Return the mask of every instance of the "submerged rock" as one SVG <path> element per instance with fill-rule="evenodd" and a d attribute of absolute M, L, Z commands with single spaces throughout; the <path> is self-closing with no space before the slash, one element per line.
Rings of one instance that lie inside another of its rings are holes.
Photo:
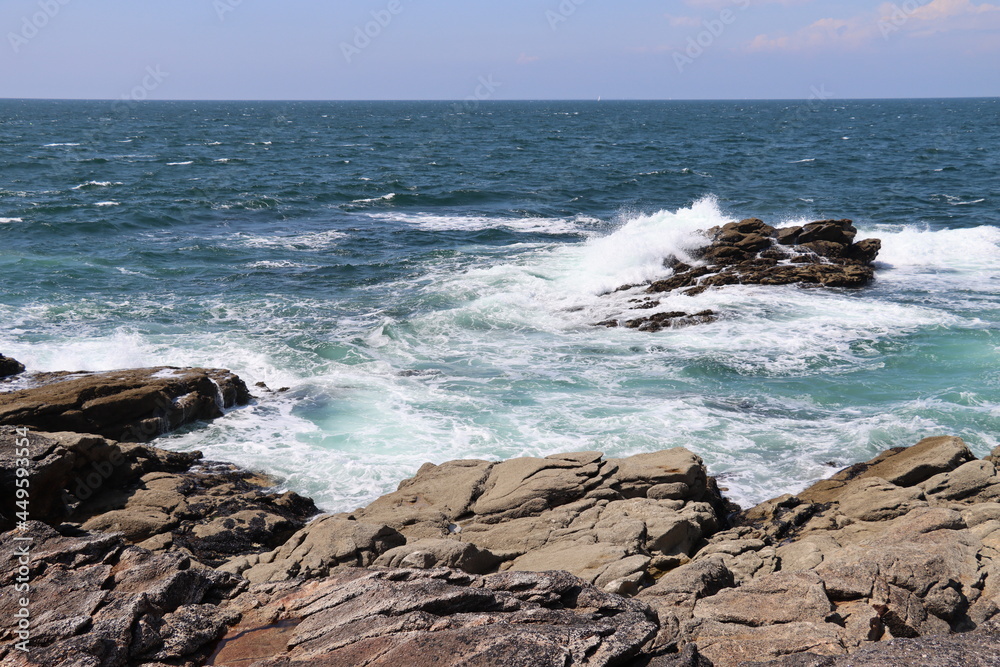
<path fill-rule="evenodd" d="M 94 434 L 122 441 L 145 442 L 161 434 L 196 421 L 220 417 L 224 409 L 247 404 L 251 397 L 243 381 L 229 371 L 214 369 L 160 367 L 97 373 L 82 373 L 67 375 L 51 374 L 39 379 L 45 384 L 28 389 L 0 394 L 0 425 L 26 426 L 43 431 L 69 431 Z"/>

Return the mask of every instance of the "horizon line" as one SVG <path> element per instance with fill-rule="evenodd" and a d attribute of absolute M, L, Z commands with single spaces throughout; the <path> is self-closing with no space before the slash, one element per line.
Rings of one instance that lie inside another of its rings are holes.
<path fill-rule="evenodd" d="M 588 102 L 592 103 L 617 102 L 763 102 L 774 101 L 799 102 L 894 101 L 1000 99 L 1000 95 L 972 96 L 900 97 L 813 97 L 791 98 L 774 97 L 766 98 L 603 98 L 521 98 L 475 100 L 476 104 L 492 104 L 508 102 Z M 93 97 L 0 97 L 0 102 L 20 101 L 75 102 L 102 102 L 138 104 L 164 102 L 232 102 L 255 103 L 269 102 L 286 103 L 347 103 L 351 102 L 366 103 L 384 102 L 389 103 L 414 102 L 431 103 L 470 103 L 474 100 L 452 98 L 401 98 L 395 99 L 331 98 L 172 98 L 137 100 L 126 97 L 115 98 Z"/>

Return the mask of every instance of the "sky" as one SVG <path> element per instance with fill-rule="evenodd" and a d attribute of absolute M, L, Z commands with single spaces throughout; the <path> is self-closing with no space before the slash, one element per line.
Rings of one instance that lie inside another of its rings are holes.
<path fill-rule="evenodd" d="M 899 0 L 895 2 L 790 0 L 455 0 L 6 0 L 0 6 L 0 98 L 320 100 L 451 99 L 779 99 L 1000 96 L 1000 0 Z"/>

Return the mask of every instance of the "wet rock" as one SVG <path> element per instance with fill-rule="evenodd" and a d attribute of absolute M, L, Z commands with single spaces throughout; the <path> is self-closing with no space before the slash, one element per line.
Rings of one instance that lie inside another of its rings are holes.
<path fill-rule="evenodd" d="M 228 371 L 216 369 L 188 369 L 161 367 L 97 373 L 82 373 L 68 377 L 55 377 L 52 381 L 33 388 L 0 394 L 0 425 L 28 426 L 35 430 L 89 433 L 128 442 L 145 442 L 158 435 L 192 422 L 219 417 L 224 409 L 247 404 L 251 396 L 242 380 Z"/>
<path fill-rule="evenodd" d="M 12 358 L 0 354 L 0 379 L 20 374 L 25 371 L 25 366 L 16 360 Z"/>
<path fill-rule="evenodd" d="M 755 219 L 728 224 L 710 233 L 710 243 L 698 252 L 702 264 L 685 271 L 676 271 L 670 278 L 652 283 L 647 292 L 654 293 L 686 289 L 686 293 L 695 294 L 712 287 L 740 284 L 782 285 L 793 284 L 816 284 L 832 287 L 860 287 L 870 282 L 874 275 L 871 265 L 880 247 L 880 241 L 873 239 L 854 244 L 857 231 L 849 220 L 830 220 L 811 223 L 801 227 L 774 229 Z"/>

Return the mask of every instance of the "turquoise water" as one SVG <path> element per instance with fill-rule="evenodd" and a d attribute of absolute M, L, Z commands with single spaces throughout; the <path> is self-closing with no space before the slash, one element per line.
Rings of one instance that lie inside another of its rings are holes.
<path fill-rule="evenodd" d="M 96 370 L 162 364 L 228 367 L 249 381 L 290 388 L 203 428 L 169 436 L 164 444 L 268 471 L 328 509 L 350 509 L 394 488 L 424 462 L 598 449 L 614 456 L 680 445 L 699 453 L 740 503 L 795 490 L 857 459 L 940 432 L 962 435 L 980 455 L 1000 443 L 1000 331 L 1000 99 L 977 100 L 776 102 L 340 103 L 147 103 L 0 101 L 0 350 L 37 370 Z M 859 291 L 744 286 L 664 299 L 662 309 L 723 312 L 716 324 L 652 334 L 590 326 L 626 310 L 631 293 L 604 294 L 621 285 L 663 276 L 662 257 L 694 247 L 693 231 L 752 215 L 776 225 L 826 218 L 851 217 L 864 235 L 883 239 L 876 284 Z"/>

